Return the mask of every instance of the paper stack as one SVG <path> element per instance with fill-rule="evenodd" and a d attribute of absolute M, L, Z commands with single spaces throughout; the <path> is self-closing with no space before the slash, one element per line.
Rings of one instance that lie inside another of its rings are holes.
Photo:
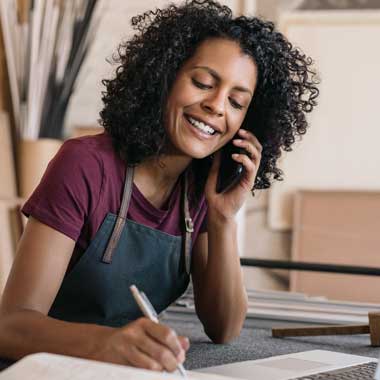
<path fill-rule="evenodd" d="M 139 369 L 131 367 L 100 362 L 59 355 L 42 353 L 29 355 L 7 369 L 0 373 L 0 380 L 17 380 L 26 378 L 29 380 L 48 380 L 52 379 L 57 380 L 121 380 L 119 379 L 128 380 L 183 380 L 183 377 L 179 374 L 162 373 Z M 187 371 L 187 378 L 195 380 L 232 380 L 234 378 L 209 374 L 203 374 Z"/>

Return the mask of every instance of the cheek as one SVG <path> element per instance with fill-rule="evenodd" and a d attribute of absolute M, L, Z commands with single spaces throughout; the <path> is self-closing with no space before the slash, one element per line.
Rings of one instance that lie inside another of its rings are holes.
<path fill-rule="evenodd" d="M 183 78 L 174 84 L 170 94 L 170 98 L 173 99 L 173 103 L 175 103 L 177 107 L 185 107 L 190 106 L 197 103 L 201 101 L 202 97 L 202 92 L 194 86 L 188 78 Z"/>
<path fill-rule="evenodd" d="M 234 117 L 231 117 L 228 125 L 230 126 L 229 130 L 231 137 L 231 138 L 237 133 L 239 129 L 243 127 L 244 129 L 244 123 L 243 125 L 245 113 L 242 117 L 241 113 L 240 115 L 234 115 Z"/>

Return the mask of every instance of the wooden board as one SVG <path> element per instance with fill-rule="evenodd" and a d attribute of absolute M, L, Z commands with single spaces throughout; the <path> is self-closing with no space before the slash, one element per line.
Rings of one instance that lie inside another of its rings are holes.
<path fill-rule="evenodd" d="M 297 193 L 294 212 L 294 218 L 292 252 L 292 260 L 358 266 L 380 267 L 380 256 L 379 252 L 380 242 L 380 192 L 357 192 L 304 191 Z M 292 271 L 290 278 L 290 287 L 292 291 L 303 292 L 310 295 L 322 295 L 332 299 L 380 303 L 380 277 L 336 274 L 314 272 Z"/>
<path fill-rule="evenodd" d="M 12 144 L 11 135 L 10 125 L 8 115 L 4 112 L 0 112 L 0 179 L 0 199 L 3 198 L 15 197 L 17 195 L 15 167 Z"/>

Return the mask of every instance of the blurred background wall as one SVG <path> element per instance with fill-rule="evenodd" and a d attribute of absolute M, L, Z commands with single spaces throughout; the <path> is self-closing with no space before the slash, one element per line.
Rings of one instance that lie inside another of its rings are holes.
<path fill-rule="evenodd" d="M 380 177 L 377 173 L 380 165 L 380 154 L 377 147 L 380 136 L 377 114 L 378 90 L 380 86 L 380 51 L 378 43 L 380 36 L 380 0 L 222 0 L 237 14 L 256 15 L 275 22 L 294 44 L 315 59 L 315 67 L 321 80 L 319 105 L 309 120 L 311 127 L 301 144 L 296 144 L 294 152 L 282 158 L 281 165 L 285 173 L 285 180 L 268 191 L 258 191 L 247 203 L 239 218 L 239 233 L 242 256 L 259 258 L 316 260 L 355 265 L 371 265 L 380 267 L 379 238 L 375 232 L 380 226 L 373 215 L 379 212 Z M 109 63 L 120 41 L 131 37 L 133 31 L 130 24 L 130 17 L 169 3 L 164 0 L 108 0 L 102 2 L 99 23 L 96 35 L 79 75 L 69 106 L 65 124 L 65 138 L 91 132 L 97 125 L 101 104 L 102 79 L 112 77 L 115 67 Z M 328 293 L 328 289 L 316 286 L 305 288 L 306 284 L 328 283 L 330 289 L 339 289 L 338 293 L 331 293 L 333 297 L 359 300 L 360 294 L 353 297 L 348 284 L 359 279 L 348 276 L 343 283 L 337 276 L 332 280 L 325 275 L 303 278 L 281 271 L 244 268 L 247 287 L 262 289 L 306 291 L 312 294 Z M 10 111 L 10 103 L 5 66 L 4 46 L 0 47 L 0 77 L 1 81 L 0 104 L 2 109 Z M 361 278 L 362 293 L 368 294 L 366 301 L 380 301 L 380 296 L 369 291 L 379 286 L 375 279 Z M 298 207 L 294 201 L 295 194 L 306 190 L 314 192 L 311 198 L 308 192 L 299 197 Z M 58 147 L 60 142 L 51 142 L 48 149 L 50 156 Z M 16 161 L 25 160 L 30 165 L 29 157 L 17 153 L 15 157 Z M 309 257 L 310 245 L 320 251 Z M 346 199 L 344 203 L 332 200 L 339 191 L 339 200 Z M 310 212 L 316 206 L 325 213 Z M 0 199 L 8 197 L 0 188 Z M 333 210 L 336 219 L 330 217 L 329 210 Z M 12 185 L 12 196 L 18 196 Z"/>
<path fill-rule="evenodd" d="M 114 67 L 107 62 L 105 58 L 111 58 L 120 41 L 131 36 L 133 31 L 130 25 L 130 17 L 148 10 L 163 6 L 169 2 L 162 0 L 126 1 L 120 0 L 109 0 L 104 6 L 103 15 L 97 33 L 97 38 L 92 48 L 79 78 L 76 91 L 72 98 L 67 120 L 67 130 L 75 126 L 96 124 L 101 106 L 100 93 L 103 88 L 99 79 L 112 76 Z M 272 231 L 267 225 L 268 192 L 258 192 L 257 196 L 248 202 L 243 212 L 245 216 L 240 216 L 241 221 L 239 231 L 240 239 L 245 241 L 241 244 L 243 256 L 249 256 L 277 258 L 290 257 L 290 231 Z M 276 21 L 281 11 L 290 9 L 298 3 L 293 0 L 231 0 L 222 2 L 233 9 L 235 14 L 258 14 L 265 18 Z M 245 269 L 247 285 L 257 287 L 279 289 L 288 289 L 288 278 L 286 273 L 270 272 L 257 269 Z M 173 3 L 182 3 L 178 0 Z"/>
<path fill-rule="evenodd" d="M 294 44 L 313 57 L 318 75 L 322 78 L 320 103 L 310 121 L 312 125 L 310 135 L 283 164 L 285 171 L 285 182 L 291 186 L 291 190 L 277 186 L 271 191 L 259 191 L 256 196 L 248 201 L 240 220 L 240 237 L 243 256 L 260 258 L 289 259 L 293 257 L 292 220 L 293 201 L 289 196 L 301 188 L 325 190 L 379 190 L 380 180 L 367 180 L 362 176 L 367 176 L 380 161 L 380 155 L 374 152 L 369 153 L 365 145 L 368 140 L 361 137 L 364 133 L 353 130 L 352 120 L 364 120 L 360 128 L 368 129 L 368 135 L 372 141 L 380 137 L 375 128 L 376 123 L 373 111 L 380 76 L 374 71 L 380 60 L 379 55 L 372 45 L 375 39 L 365 41 L 367 35 L 379 35 L 379 18 L 376 10 L 380 2 L 367 0 L 305 0 L 224 0 L 225 4 L 232 8 L 235 14 L 257 15 L 275 22 Z M 129 25 L 129 17 L 150 9 L 165 5 L 167 1 L 130 1 L 112 0 L 107 3 L 99 29 L 98 36 L 84 69 L 73 98 L 68 119 L 68 127 L 81 124 L 94 125 L 101 106 L 99 94 L 102 88 L 99 79 L 111 75 L 112 68 L 102 57 L 110 57 L 120 40 L 131 35 L 132 31 Z M 289 290 L 289 273 L 282 271 L 244 268 L 246 282 L 248 287 Z M 364 172 L 357 167 L 350 183 L 340 186 L 350 174 L 349 168 L 356 165 L 369 167 Z M 361 46 L 360 52 L 350 57 L 351 43 Z M 300 149 L 307 150 L 321 156 L 318 160 L 314 156 L 307 159 Z M 352 151 L 360 156 L 360 148 L 364 153 L 363 158 L 355 163 L 352 159 Z M 336 146 L 342 141 L 346 141 L 345 149 Z M 323 156 L 325 165 L 332 169 L 327 173 L 322 164 Z M 306 176 L 311 170 L 315 170 L 315 176 Z M 355 80 L 349 81 L 355 71 L 357 75 Z M 333 166 L 334 157 L 342 157 Z M 356 263 L 347 257 L 347 263 Z M 364 266 L 368 258 L 360 261 Z M 341 174 L 341 164 L 346 167 Z M 325 181 L 331 175 L 333 179 Z M 341 48 L 345 41 L 347 46 Z M 365 75 L 366 71 L 373 74 Z M 350 132 L 353 138 L 348 138 Z"/>

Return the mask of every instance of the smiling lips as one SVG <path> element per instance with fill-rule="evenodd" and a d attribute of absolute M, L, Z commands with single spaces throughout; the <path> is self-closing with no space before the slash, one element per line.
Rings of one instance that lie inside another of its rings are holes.
<path fill-rule="evenodd" d="M 197 119 L 189 115 L 186 114 L 184 115 L 187 121 L 196 129 L 201 132 L 202 132 L 203 136 L 205 134 L 211 137 L 213 135 L 218 132 L 212 127 L 208 124 L 204 123 L 204 122 Z"/>

